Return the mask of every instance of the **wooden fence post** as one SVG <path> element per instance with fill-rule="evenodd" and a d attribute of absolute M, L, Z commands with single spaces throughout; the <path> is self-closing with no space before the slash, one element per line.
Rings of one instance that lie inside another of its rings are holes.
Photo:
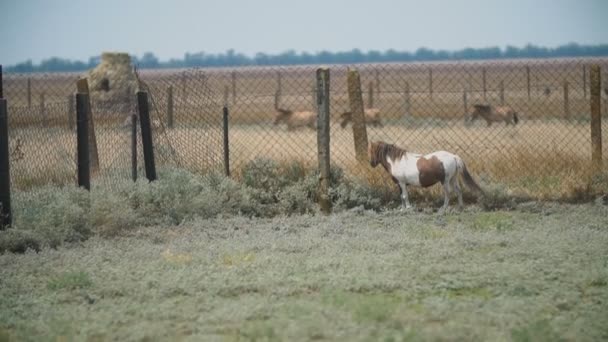
<path fill-rule="evenodd" d="M 590 98 L 591 120 L 591 133 L 592 155 L 592 162 L 595 170 L 597 173 L 601 169 L 602 161 L 602 138 L 601 115 L 601 86 L 600 65 L 593 65 L 590 69 Z"/>
<path fill-rule="evenodd" d="M 316 70 L 317 92 L 317 106 L 318 110 L 317 121 L 317 136 L 318 152 L 319 174 L 319 191 L 318 195 L 321 212 L 326 215 L 331 213 L 331 202 L 329 197 L 330 177 L 330 86 L 330 72 L 328 68 L 320 68 Z"/>
<path fill-rule="evenodd" d="M 228 106 L 228 104 L 230 93 L 229 86 L 225 84 L 224 89 L 223 104 L 224 106 Z"/>
<path fill-rule="evenodd" d="M 8 115 L 7 100 L 2 97 L 3 95 L 0 89 L 0 210 L 0 230 L 5 229 L 12 224 L 11 200 L 10 185 L 10 158 L 8 132 Z"/>
<path fill-rule="evenodd" d="M 564 101 L 564 115 L 565 119 L 569 119 L 570 117 L 569 97 L 569 85 L 568 81 L 564 81 L 563 87 Z"/>
<path fill-rule="evenodd" d="M 149 113 L 147 92 L 139 91 L 137 93 L 137 99 L 142 139 L 144 161 L 146 176 L 149 181 L 153 181 L 157 179 L 154 156 L 152 133 Z"/>
<path fill-rule="evenodd" d="M 501 105 L 504 105 L 505 101 L 504 96 L 504 80 L 501 80 L 499 86 L 499 93 L 500 101 Z"/>
<path fill-rule="evenodd" d="M 174 115 L 173 117 L 174 111 L 173 90 L 173 86 L 169 86 L 167 89 L 167 125 L 169 129 L 175 128 L 174 127 Z"/>
<path fill-rule="evenodd" d="M 352 125 L 356 158 L 360 163 L 365 163 L 367 158 L 368 139 L 367 135 L 362 95 L 359 72 L 355 70 L 348 70 L 347 82 L 349 99 L 350 110 L 352 114 Z"/>
<path fill-rule="evenodd" d="M 89 124 L 88 132 L 90 160 L 90 164 L 91 170 L 94 173 L 98 171 L 100 166 L 97 145 L 96 136 L 94 127 L 94 123 L 93 114 L 90 97 L 88 95 L 85 99 L 89 102 L 87 103 L 88 113 L 88 126 Z M 86 78 L 82 78 L 77 81 L 77 92 L 84 94 L 90 94 L 89 89 L 88 82 Z"/>
<path fill-rule="evenodd" d="M 90 116 L 89 99 L 89 93 L 76 93 L 77 119 L 77 149 L 78 171 L 78 186 L 90 190 L 90 164 L 89 141 L 89 127 L 88 120 Z"/>
<path fill-rule="evenodd" d="M 225 105 L 223 108 L 223 131 L 224 165 L 224 172 L 226 177 L 230 177 L 229 151 L 229 113 L 228 109 Z"/>

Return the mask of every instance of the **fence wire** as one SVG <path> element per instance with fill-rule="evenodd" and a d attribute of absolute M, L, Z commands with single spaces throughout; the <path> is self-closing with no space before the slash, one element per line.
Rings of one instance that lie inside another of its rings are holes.
<path fill-rule="evenodd" d="M 367 122 L 368 141 L 383 140 L 421 154 L 443 149 L 459 154 L 473 171 L 486 181 L 502 183 L 514 188 L 527 188 L 578 183 L 589 169 L 591 152 L 590 119 L 590 65 L 601 65 L 602 81 L 602 132 L 604 137 L 608 134 L 606 112 L 608 58 L 578 59 L 347 65 L 330 66 L 331 160 L 348 174 L 359 177 L 370 170 L 360 168 L 355 157 L 352 123 L 344 122 L 342 114 L 350 111 L 347 84 L 348 70 L 359 70 L 364 107 L 379 112 L 378 120 Z M 137 87 L 149 93 L 156 161 L 159 168 L 181 168 L 202 174 L 223 169 L 222 132 L 222 106 L 229 108 L 231 168 L 236 178 L 244 165 L 257 158 L 267 158 L 282 162 L 298 161 L 317 166 L 315 66 L 294 66 L 290 67 L 252 67 L 176 70 L 145 70 L 137 73 Z M 5 74 L 4 90 L 9 106 L 9 123 L 11 151 L 11 171 L 14 189 L 32 189 L 45 184 L 74 184 L 76 180 L 75 143 L 75 83 L 81 74 L 10 74 Z M 102 82 L 90 84 L 92 95 L 92 110 L 99 157 L 99 170 L 93 174 L 92 185 L 111 186 L 131 179 L 131 116 L 137 113 L 134 93 L 137 89 L 128 81 L 112 80 L 109 84 Z M 471 114 L 481 105 L 508 106 L 516 113 L 518 123 L 488 122 Z M 140 177 L 144 177 L 142 147 L 138 136 L 138 169 Z M 282 121 L 280 112 L 302 112 Z M 603 159 L 608 161 L 608 149 L 604 148 Z"/>

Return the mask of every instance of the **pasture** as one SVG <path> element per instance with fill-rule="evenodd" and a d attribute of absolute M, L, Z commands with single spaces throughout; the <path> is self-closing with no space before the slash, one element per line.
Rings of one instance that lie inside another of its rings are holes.
<path fill-rule="evenodd" d="M 513 210 L 482 211 L 478 205 L 468 205 L 465 211 L 436 217 L 425 210 L 406 214 L 390 209 L 375 213 L 358 207 L 328 216 L 295 215 L 253 219 L 241 216 L 195 217 L 177 224 L 157 224 L 120 229 L 113 235 L 96 235 L 87 240 L 20 254 L 0 254 L 0 340 L 38 341 L 107 340 L 140 341 L 171 340 L 241 341 L 380 340 L 556 341 L 561 340 L 596 341 L 608 339 L 608 229 L 608 208 L 603 204 L 569 205 L 531 202 L 518 204 Z M 123 210 L 111 213 L 117 221 L 129 222 Z M 54 209 L 61 209 L 63 218 L 70 212 L 59 203 Z"/>

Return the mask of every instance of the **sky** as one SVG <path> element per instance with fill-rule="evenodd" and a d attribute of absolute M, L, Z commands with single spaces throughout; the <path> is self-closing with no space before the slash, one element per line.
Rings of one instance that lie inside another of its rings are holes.
<path fill-rule="evenodd" d="M 31 59 L 35 63 L 51 57 L 85 61 L 106 51 L 122 51 L 141 57 L 146 52 L 152 52 L 162 61 L 182 57 L 188 52 L 223 53 L 230 49 L 252 56 L 259 52 L 275 54 L 291 50 L 298 52 L 347 51 L 357 48 L 363 51 L 392 49 L 412 52 L 421 47 L 433 49 L 458 50 L 468 47 L 479 48 L 494 46 L 503 48 L 509 45 L 522 47 L 529 43 L 547 47 L 554 47 L 572 42 L 583 44 L 608 44 L 608 0 L 416 0 L 297 0 L 198 0 L 0 0 L 0 64 L 11 65 Z"/>

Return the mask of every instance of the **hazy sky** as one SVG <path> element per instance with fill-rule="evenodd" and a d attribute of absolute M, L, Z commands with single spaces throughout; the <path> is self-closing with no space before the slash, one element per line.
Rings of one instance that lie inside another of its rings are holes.
<path fill-rule="evenodd" d="M 415 0 L 298 0 L 221 0 L 215 1 L 171 0 L 0 0 L 0 64 L 11 65 L 31 58 L 35 63 L 52 56 L 85 61 L 103 51 L 123 51 L 140 56 L 149 51 L 164 61 L 170 58 L 182 58 L 186 52 L 219 53 L 231 49 L 253 56 L 256 52 L 279 53 L 293 48 L 296 52 L 347 51 L 357 47 L 363 51 L 392 49 L 412 52 L 420 47 L 453 50 L 471 47 L 505 46 L 510 45 L 521 47 L 528 43 L 551 47 L 573 42 L 584 44 L 608 43 L 608 0 Z"/>

